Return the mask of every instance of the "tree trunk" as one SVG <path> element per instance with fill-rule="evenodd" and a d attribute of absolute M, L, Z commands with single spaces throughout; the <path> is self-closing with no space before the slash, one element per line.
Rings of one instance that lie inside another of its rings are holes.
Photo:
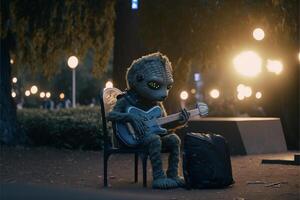
<path fill-rule="evenodd" d="M 11 95 L 11 68 L 10 64 L 9 47 L 8 40 L 9 39 L 5 38 L 1 40 L 1 55 L 0 78 L 0 143 L 3 144 L 13 145 L 19 143 L 21 138 L 17 136 L 17 130 L 16 111 L 16 107 L 13 99 Z"/>

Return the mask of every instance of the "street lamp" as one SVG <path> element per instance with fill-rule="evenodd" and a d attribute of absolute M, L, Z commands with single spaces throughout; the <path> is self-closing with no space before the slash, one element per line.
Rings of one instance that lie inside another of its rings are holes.
<path fill-rule="evenodd" d="M 34 85 L 30 88 L 30 92 L 33 94 L 36 94 L 38 91 L 38 87 L 35 85 Z"/>
<path fill-rule="evenodd" d="M 45 92 L 41 92 L 40 94 L 40 98 L 44 98 L 45 96 Z"/>
<path fill-rule="evenodd" d="M 107 81 L 105 85 L 105 88 L 113 88 L 113 84 L 112 81 Z"/>
<path fill-rule="evenodd" d="M 12 91 L 11 95 L 14 99 L 16 96 L 16 92 Z"/>
<path fill-rule="evenodd" d="M 64 93 L 60 93 L 59 97 L 61 100 L 65 98 L 65 94 Z"/>
<path fill-rule="evenodd" d="M 12 80 L 13 83 L 17 83 L 17 78 L 15 77 L 13 77 Z"/>
<path fill-rule="evenodd" d="M 259 41 L 264 39 L 265 35 L 264 31 L 262 31 L 264 30 L 260 28 L 256 28 L 255 30 L 254 28 L 253 35 L 254 39 Z"/>
<path fill-rule="evenodd" d="M 254 77 L 258 75 L 261 71 L 262 60 L 261 59 L 259 56 L 259 55 L 252 51 L 244 51 L 238 55 L 233 59 L 233 63 L 236 70 L 236 71 L 242 75 L 249 77 Z"/>
<path fill-rule="evenodd" d="M 50 98 L 51 97 L 51 93 L 50 92 L 46 92 L 45 96 L 46 94 L 46 98 Z"/>
<path fill-rule="evenodd" d="M 30 96 L 30 91 L 28 90 L 25 91 L 25 96 Z"/>
<path fill-rule="evenodd" d="M 278 75 L 282 72 L 283 68 L 283 66 L 282 62 L 281 62 L 277 60 L 272 60 L 268 59 L 267 62 L 267 66 L 266 66 L 269 72 L 272 72 L 276 74 L 277 75 Z"/>
<path fill-rule="evenodd" d="M 76 106 L 76 96 L 75 92 L 76 88 L 76 78 L 75 69 L 78 65 L 78 61 L 79 62 L 77 57 L 75 56 L 70 56 L 67 61 L 68 65 L 72 70 L 72 107 L 75 108 Z"/>
<path fill-rule="evenodd" d="M 210 91 L 210 96 L 215 99 L 219 98 L 220 94 L 220 91 L 218 89 L 214 89 Z"/>
<path fill-rule="evenodd" d="M 188 98 L 189 96 L 187 92 L 186 91 L 182 91 L 180 94 L 181 103 L 181 107 L 184 108 L 185 108 L 185 102 Z"/>

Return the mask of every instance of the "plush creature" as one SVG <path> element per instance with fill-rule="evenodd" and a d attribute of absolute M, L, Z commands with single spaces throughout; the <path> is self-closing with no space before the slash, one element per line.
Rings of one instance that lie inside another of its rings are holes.
<path fill-rule="evenodd" d="M 180 156 L 180 138 L 170 130 L 165 136 L 161 136 L 153 134 L 144 137 L 145 127 L 143 120 L 141 116 L 134 115 L 126 112 L 129 106 L 134 106 L 145 111 L 147 111 L 153 107 L 158 105 L 162 108 L 164 116 L 167 115 L 163 106 L 162 102 L 166 99 L 174 81 L 172 73 L 172 67 L 168 58 L 160 53 L 154 53 L 142 57 L 134 61 L 128 69 L 126 75 L 127 87 L 127 91 L 121 95 L 118 96 L 116 104 L 113 109 L 108 115 L 108 119 L 112 121 L 130 122 L 142 140 L 141 145 L 147 148 L 152 166 L 153 183 L 152 184 L 153 188 L 166 189 L 179 187 L 184 185 L 184 180 L 178 173 L 178 167 Z M 168 168 L 165 175 L 163 168 L 161 154 L 162 149 L 170 153 L 168 161 Z M 188 120 L 189 114 L 184 108 L 181 113 L 181 120 L 177 125 L 183 126 Z M 174 124 L 169 124 L 168 128 L 173 128 Z"/>

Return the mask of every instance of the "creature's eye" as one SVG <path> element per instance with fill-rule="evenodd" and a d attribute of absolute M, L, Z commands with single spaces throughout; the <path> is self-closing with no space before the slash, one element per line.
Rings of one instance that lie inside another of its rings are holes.
<path fill-rule="evenodd" d="M 151 81 L 147 83 L 148 87 L 152 89 L 155 89 L 156 90 L 160 88 L 160 84 L 154 81 Z"/>
<path fill-rule="evenodd" d="M 171 84 L 167 86 L 167 88 L 168 90 L 172 88 L 172 84 Z"/>

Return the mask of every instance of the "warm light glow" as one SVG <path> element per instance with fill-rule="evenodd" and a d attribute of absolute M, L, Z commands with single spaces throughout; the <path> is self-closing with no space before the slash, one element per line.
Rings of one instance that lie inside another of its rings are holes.
<path fill-rule="evenodd" d="M 242 94 L 246 97 L 250 97 L 252 95 L 252 91 L 251 87 L 247 86 L 244 88 L 244 89 Z"/>
<path fill-rule="evenodd" d="M 196 92 L 197 91 L 193 88 L 193 90 L 192 88 L 190 92 L 192 93 L 190 94 L 195 94 Z"/>
<path fill-rule="evenodd" d="M 45 96 L 45 92 L 41 92 L 40 94 L 40 98 L 44 98 Z"/>
<path fill-rule="evenodd" d="M 50 98 L 51 97 L 51 93 L 50 92 L 46 92 L 46 98 Z"/>
<path fill-rule="evenodd" d="M 244 84 L 239 84 L 237 87 L 237 91 L 240 92 L 242 91 L 245 86 Z"/>
<path fill-rule="evenodd" d="M 262 93 L 260 92 L 256 92 L 256 95 L 255 95 L 257 99 L 260 99 L 262 97 Z"/>
<path fill-rule="evenodd" d="M 77 66 L 79 62 L 77 57 L 75 56 L 71 56 L 68 58 L 68 62 L 67 60 L 68 65 L 71 69 L 75 69 Z"/>
<path fill-rule="evenodd" d="M 14 99 L 16 96 L 16 92 L 13 91 L 11 94 L 11 95 Z"/>
<path fill-rule="evenodd" d="M 267 63 L 267 68 L 269 72 L 272 72 L 278 75 L 282 72 L 283 68 L 283 65 L 280 61 L 276 60 L 269 60 L 268 58 Z"/>
<path fill-rule="evenodd" d="M 261 71 L 262 60 L 261 59 L 255 52 L 251 51 L 245 51 L 236 56 L 233 61 L 234 66 L 237 72 L 245 76 L 250 77 L 254 77 L 258 75 Z"/>
<path fill-rule="evenodd" d="M 240 100 L 244 100 L 245 96 L 240 93 L 238 93 L 237 98 Z"/>
<path fill-rule="evenodd" d="M 252 95 L 252 91 L 251 87 L 243 85 L 244 84 L 239 84 L 237 87 L 238 95 L 238 99 L 241 100 L 242 100 L 246 97 L 250 97 Z"/>
<path fill-rule="evenodd" d="M 264 30 L 260 28 L 256 28 L 255 30 L 254 28 L 253 35 L 254 39 L 259 41 L 264 39 L 265 35 L 264 31 L 262 31 Z"/>
<path fill-rule="evenodd" d="M 220 95 L 220 93 L 218 89 L 214 89 L 210 91 L 210 96 L 215 99 L 217 99 Z"/>
<path fill-rule="evenodd" d="M 35 94 L 39 91 L 38 90 L 37 86 L 33 85 L 30 89 L 30 92 L 33 94 Z"/>
<path fill-rule="evenodd" d="M 12 80 L 13 83 L 17 83 L 17 78 L 15 77 L 13 77 Z"/>
<path fill-rule="evenodd" d="M 189 95 L 188 94 L 186 91 L 182 91 L 180 94 L 180 98 L 183 100 L 187 100 Z"/>
<path fill-rule="evenodd" d="M 25 91 L 25 96 L 30 96 L 30 91 L 28 90 Z"/>
<path fill-rule="evenodd" d="M 10 64 L 14 64 L 14 60 L 12 59 L 10 59 Z"/>
<path fill-rule="evenodd" d="M 64 93 L 60 93 L 59 97 L 60 99 L 64 99 L 65 98 L 65 94 Z"/>
<path fill-rule="evenodd" d="M 105 85 L 105 88 L 113 88 L 113 84 L 112 81 L 107 81 Z"/>
<path fill-rule="evenodd" d="M 298 59 L 300 63 L 300 51 L 298 54 Z"/>

